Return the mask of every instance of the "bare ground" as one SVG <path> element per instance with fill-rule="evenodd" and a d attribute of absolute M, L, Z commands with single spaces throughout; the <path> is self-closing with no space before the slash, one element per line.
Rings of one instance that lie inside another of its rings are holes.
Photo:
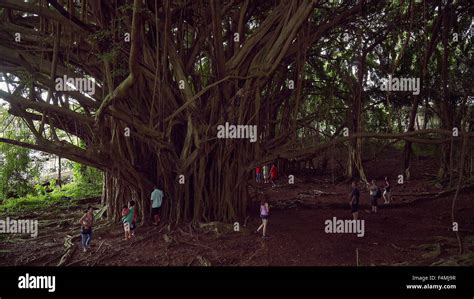
<path fill-rule="evenodd" d="M 348 183 L 333 184 L 327 175 L 298 177 L 294 186 L 280 179 L 278 188 L 263 187 L 264 192 L 268 194 L 272 208 L 268 234 L 270 238 L 264 240 L 254 232 L 260 223 L 257 202 L 245 226 L 240 222 L 240 232 L 233 232 L 233 224 L 222 224 L 208 225 L 196 230 L 186 226 L 172 228 L 166 225 L 137 227 L 137 237 L 130 241 L 123 241 L 120 224 L 108 224 L 100 220 L 95 230 L 91 250 L 85 254 L 80 250 L 77 220 L 82 214 L 83 207 L 69 204 L 52 207 L 46 211 L 35 211 L 27 214 L 5 215 L 1 217 L 40 219 L 38 238 L 16 235 L 0 235 L 0 266 L 24 265 L 57 266 L 65 252 L 65 237 L 70 235 L 73 246 L 69 249 L 70 258 L 64 260 L 64 265 L 85 266 L 99 265 L 144 266 L 347 266 L 393 265 L 474 265 L 474 203 L 469 189 L 464 191 L 458 199 L 456 217 L 465 243 L 465 255 L 458 255 L 455 235 L 452 231 L 451 212 L 453 193 L 438 197 L 434 195 L 439 191 L 430 181 L 431 174 L 435 173 L 437 167 L 428 161 L 421 160 L 414 162 L 424 166 L 412 174 L 412 180 L 394 188 L 394 203 L 389 205 L 380 204 L 378 214 L 368 213 L 368 193 L 362 190 L 361 198 L 362 208 L 360 218 L 365 220 L 365 237 L 358 237 L 354 234 L 326 234 L 324 221 L 333 217 L 351 219 L 347 196 L 349 189 Z M 379 167 L 376 162 L 367 166 L 367 173 L 380 180 L 387 172 L 392 177 L 396 177 L 397 156 L 384 159 L 384 167 Z"/>

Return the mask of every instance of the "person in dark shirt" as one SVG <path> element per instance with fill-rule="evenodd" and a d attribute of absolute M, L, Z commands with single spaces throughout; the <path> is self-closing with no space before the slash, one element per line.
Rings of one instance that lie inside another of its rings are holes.
<path fill-rule="evenodd" d="M 352 183 L 352 190 L 350 194 L 350 200 L 349 205 L 350 203 L 351 210 L 353 217 L 354 220 L 357 220 L 358 218 L 359 203 L 360 193 L 357 187 L 357 183 L 358 182 L 354 181 Z"/>

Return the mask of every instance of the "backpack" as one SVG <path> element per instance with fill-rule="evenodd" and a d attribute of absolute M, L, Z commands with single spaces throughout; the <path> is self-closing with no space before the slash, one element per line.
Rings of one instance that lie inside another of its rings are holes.
<path fill-rule="evenodd" d="M 382 193 L 380 189 L 381 188 L 377 188 L 376 196 L 377 198 L 381 198 L 382 197 Z"/>

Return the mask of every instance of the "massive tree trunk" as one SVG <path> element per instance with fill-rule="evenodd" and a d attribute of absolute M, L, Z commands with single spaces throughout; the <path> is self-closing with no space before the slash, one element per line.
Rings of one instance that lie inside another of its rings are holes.
<path fill-rule="evenodd" d="M 352 102 L 352 110 L 350 115 L 352 116 L 351 122 L 351 130 L 352 134 L 357 134 L 363 131 L 362 117 L 363 119 L 362 111 L 364 104 L 364 88 L 366 72 L 366 57 L 367 53 L 365 49 L 360 35 L 358 36 L 358 44 L 360 44 L 360 53 L 357 59 L 356 66 L 357 64 L 357 80 L 354 89 L 355 90 Z M 349 156 L 347 168 L 347 176 L 351 179 L 358 178 L 362 181 L 367 183 L 367 179 L 364 170 L 362 159 L 362 138 L 354 138 L 349 143 Z"/>
<path fill-rule="evenodd" d="M 213 0 L 209 3 L 143 2 L 139 0 L 117 7 L 113 3 L 89 1 L 80 18 L 54 0 L 37 4 L 2 1 L 1 5 L 7 9 L 38 13 L 37 18 L 42 25 L 38 32 L 6 21 L 5 26 L 21 30 L 23 43 L 10 42 L 0 47 L 4 66 L 16 76 L 25 69 L 40 86 L 52 91 L 46 101 L 39 99 L 37 93 L 32 90 L 30 99 L 0 91 L 0 95 L 11 104 L 10 112 L 25 119 L 36 140 L 36 145 L 26 145 L 33 148 L 60 154 L 65 158 L 101 169 L 105 173 L 102 202 L 108 206 L 108 217 L 119 218 L 121 208 L 129 199 L 137 202 L 143 220 L 147 219 L 149 208 L 149 195 L 155 183 L 165 191 L 164 218 L 173 221 L 233 221 L 245 218 L 249 203 L 247 188 L 253 162 L 267 152 L 276 149 L 287 143 L 288 133 L 280 134 L 283 129 L 277 124 L 279 108 L 287 97 L 294 97 L 296 105 L 289 106 L 289 114 L 297 116 L 299 96 L 285 91 L 282 97 L 280 90 L 288 78 L 282 75 L 301 53 L 301 46 L 312 44 L 333 27 L 352 18 L 362 7 L 355 6 L 322 20 L 323 31 L 317 27 L 301 31 L 302 26 L 309 22 L 314 3 L 310 1 L 283 1 L 262 14 L 262 20 L 249 32 L 248 26 L 250 2 L 240 3 Z M 95 94 L 89 97 L 77 91 L 57 90 L 55 83 L 57 76 L 80 77 L 70 66 L 74 66 L 95 80 Z M 227 122 L 232 125 L 258 125 L 258 133 L 267 132 L 255 144 L 247 139 L 217 139 L 217 128 Z M 37 56 L 21 52 L 23 46 L 37 42 L 37 35 L 45 37 L 46 47 L 54 48 L 51 54 L 40 52 Z M 86 148 L 53 138 L 55 130 L 62 130 L 83 140 Z M 54 29 L 57 38 L 47 39 Z M 53 136 L 46 133 L 49 126 Z M 50 4 L 54 9 L 43 9 Z M 229 28 L 222 27 L 227 21 Z"/>
<path fill-rule="evenodd" d="M 363 132 L 362 118 L 365 57 L 376 43 L 361 51 L 363 57 L 357 77 L 354 102 L 347 103 L 354 111 L 351 136 L 331 139 L 300 150 L 297 130 L 304 121 L 299 119 L 312 87 L 306 75 L 310 50 L 316 58 L 324 53 L 318 42 L 331 42 L 334 28 L 355 21 L 363 22 L 365 17 L 384 8 L 382 19 L 393 14 L 394 7 L 381 5 L 379 1 L 361 1 L 357 4 L 302 0 L 284 1 L 145 1 L 59 1 L 53 0 L 24 2 L 0 0 L 3 15 L 0 19 L 0 36 L 4 42 L 0 47 L 0 71 L 8 73 L 8 85 L 15 87 L 12 93 L 0 90 L 0 97 L 9 103 L 9 113 L 24 120 L 36 141 L 12 140 L 1 137 L 0 141 L 48 152 L 102 170 L 104 174 L 102 203 L 108 205 L 108 217 L 118 219 L 123 204 L 130 200 L 137 201 L 142 220 L 147 220 L 150 206 L 149 195 L 155 183 L 165 192 L 163 215 L 168 221 L 225 221 L 244 220 L 251 200 L 247 188 L 255 166 L 285 158 L 303 161 L 310 159 L 320 151 L 348 142 L 352 145 L 350 174 L 359 176 L 364 180 L 361 155 L 362 138 L 394 138 L 440 144 L 446 140 L 426 140 L 418 136 L 432 131 L 401 134 L 375 134 Z M 226 124 L 256 126 L 258 140 L 218 138 L 218 126 Z M 73 79 L 93 78 L 94 92 L 88 95 L 76 90 L 58 89 L 56 79 L 65 77 Z M 74 138 L 58 138 L 56 131 L 61 131 Z M 21 34 L 21 42 L 15 41 L 14 32 Z M 294 80 L 295 90 L 288 86 L 288 80 Z M 377 39 L 383 40 L 385 28 Z M 334 58 L 323 58 L 330 63 Z M 445 137 L 446 131 L 437 132 Z"/>

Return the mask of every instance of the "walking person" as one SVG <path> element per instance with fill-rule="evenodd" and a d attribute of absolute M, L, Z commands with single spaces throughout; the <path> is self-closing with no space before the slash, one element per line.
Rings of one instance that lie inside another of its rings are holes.
<path fill-rule="evenodd" d="M 94 219 L 93 212 L 93 208 L 92 206 L 88 206 L 86 213 L 81 217 L 79 222 L 81 226 L 81 243 L 83 248 L 83 252 L 87 252 L 87 251 L 90 247 L 92 236 L 92 230 Z"/>
<path fill-rule="evenodd" d="M 265 195 L 263 195 L 263 196 L 260 203 L 260 217 L 262 221 L 262 223 L 258 228 L 256 232 L 258 233 L 262 228 L 262 238 L 264 238 L 264 239 L 268 237 L 266 234 L 269 216 L 270 210 L 269 204 L 267 199 Z"/>
<path fill-rule="evenodd" d="M 351 185 L 352 187 L 351 194 L 350 192 L 349 198 L 350 196 L 350 200 L 349 204 L 351 208 L 351 212 L 354 220 L 357 220 L 358 218 L 359 203 L 360 193 L 359 189 L 357 187 L 357 182 L 355 181 L 353 181 Z"/>
<path fill-rule="evenodd" d="M 160 221 L 160 212 L 162 204 L 163 194 L 164 196 L 163 191 L 159 189 L 157 185 L 155 185 L 153 190 L 151 194 L 152 208 L 152 216 L 154 221 L 154 225 L 158 225 Z"/>
<path fill-rule="evenodd" d="M 130 202 L 129 200 L 129 214 L 128 218 L 127 218 L 130 224 L 130 229 L 132 238 L 133 237 L 135 237 L 136 222 L 138 217 L 138 210 L 136 206 L 135 205 L 135 201 L 131 200 Z"/>
<path fill-rule="evenodd" d="M 391 195 L 391 185 L 389 181 L 388 177 L 385 177 L 385 189 L 383 193 L 384 203 L 385 204 L 390 204 L 392 198 Z"/>

